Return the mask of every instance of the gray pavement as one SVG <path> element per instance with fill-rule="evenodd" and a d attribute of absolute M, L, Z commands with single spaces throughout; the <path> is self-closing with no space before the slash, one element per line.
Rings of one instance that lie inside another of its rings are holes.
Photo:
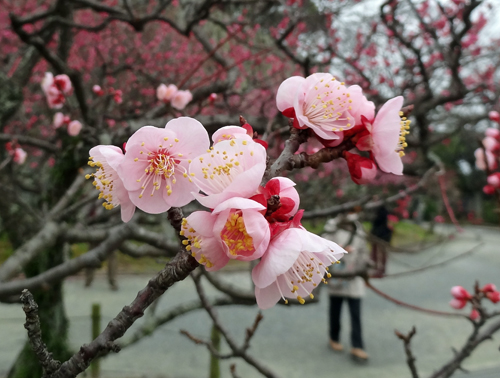
<path fill-rule="evenodd" d="M 363 303 L 363 320 L 366 349 L 370 356 L 369 364 L 359 365 L 350 359 L 348 353 L 336 354 L 327 347 L 327 291 L 320 292 L 320 302 L 312 305 L 287 307 L 277 306 L 264 312 L 264 318 L 252 343 L 251 353 L 282 377 L 395 378 L 411 378 L 401 343 L 394 335 L 394 328 L 406 333 L 414 324 L 418 329 L 412 345 L 423 378 L 452 357 L 452 347 L 459 348 L 464 341 L 471 327 L 466 320 L 436 317 L 399 307 L 369 291 Z M 419 306 L 449 312 L 450 289 L 453 284 L 471 288 L 477 278 L 482 284 L 492 282 L 500 286 L 500 231 L 469 226 L 466 232 L 452 241 L 418 254 L 391 254 L 387 273 L 400 272 L 420 267 L 430 262 L 435 263 L 460 254 L 475 246 L 481 238 L 483 243 L 472 256 L 454 261 L 446 266 L 403 277 L 373 280 L 373 285 L 394 297 Z M 207 377 L 209 355 L 204 347 L 195 345 L 180 334 L 179 329 L 185 329 L 197 337 L 207 337 L 210 330 L 210 321 L 205 313 L 198 311 L 178 319 L 158 329 L 152 336 L 144 338 L 136 344 L 104 359 L 101 364 L 103 377 L 151 377 L 190 378 Z M 101 302 L 104 325 L 125 305 L 131 302 L 137 293 L 147 282 L 148 276 L 121 275 L 119 279 L 120 289 L 117 293 L 109 290 L 104 275 L 98 275 L 91 289 L 84 289 L 82 277 L 69 278 L 65 283 L 66 307 L 71 323 L 70 335 L 72 345 L 76 348 L 90 339 L 90 310 L 92 302 Z M 0 304 L 0 377 L 4 376 L 24 341 L 23 314 L 20 306 Z M 485 342 L 463 366 L 473 372 L 468 378 L 500 378 L 500 334 L 491 342 Z M 257 312 L 256 307 L 235 306 L 220 309 L 220 316 L 238 340 L 243 340 L 245 327 L 251 324 Z M 177 284 L 163 296 L 158 306 L 158 312 L 187 300 L 196 298 L 192 282 L 187 280 Z M 222 361 L 222 377 L 230 377 L 229 365 L 236 362 L 238 374 L 243 377 L 257 377 L 259 373 L 240 360 Z M 224 278 L 243 288 L 251 285 L 248 275 L 233 272 L 224 274 Z M 343 341 L 348 346 L 348 313 L 344 311 Z M 456 377 L 465 377 L 461 372 Z"/>

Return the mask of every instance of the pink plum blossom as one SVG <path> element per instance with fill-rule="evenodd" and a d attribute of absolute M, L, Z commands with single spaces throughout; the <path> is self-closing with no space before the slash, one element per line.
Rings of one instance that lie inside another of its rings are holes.
<path fill-rule="evenodd" d="M 462 300 L 470 300 L 472 297 L 468 291 L 464 288 L 461 286 L 455 286 L 451 288 L 451 293 L 454 298 Z"/>
<path fill-rule="evenodd" d="M 352 116 L 354 120 L 354 125 L 362 125 L 362 119 L 365 118 L 369 120 L 373 120 L 375 116 L 375 105 L 372 101 L 368 101 L 368 99 L 363 95 L 361 87 L 357 85 L 352 86 L 348 87 L 348 92 L 350 95 L 351 104 L 351 108 L 349 112 Z"/>
<path fill-rule="evenodd" d="M 113 100 L 114 98 L 115 103 L 120 104 L 124 101 L 123 100 L 122 98 L 123 92 L 120 90 L 115 90 L 113 96 Z"/>
<path fill-rule="evenodd" d="M 130 195 L 131 200 L 140 209 L 148 213 L 155 214 L 165 212 L 173 206 L 183 206 L 190 202 L 193 198 L 192 192 L 197 190 L 188 173 L 188 166 L 192 159 L 206 151 L 209 146 L 208 134 L 203 126 L 197 120 L 187 117 L 181 117 L 169 121 L 164 129 L 151 126 L 143 126 L 127 140 L 125 158 L 117 171 Z"/>
<path fill-rule="evenodd" d="M 500 123 L 500 113 L 496 111 L 490 111 L 488 114 L 489 117 L 491 121 L 498 123 Z"/>
<path fill-rule="evenodd" d="M 495 188 L 500 189 L 500 172 L 496 172 L 488 176 L 487 180 L 488 184 L 494 187 Z"/>
<path fill-rule="evenodd" d="M 279 299 L 296 298 L 301 304 L 305 302 L 304 297 L 314 297 L 311 293 L 316 286 L 323 281 L 325 275 L 329 276 L 328 266 L 337 261 L 347 252 L 335 243 L 313 234 L 302 228 L 289 228 L 271 240 L 267 251 L 252 272 L 252 278 L 255 285 L 255 293 L 258 306 L 262 309 L 266 309 L 275 305 Z"/>
<path fill-rule="evenodd" d="M 212 209 L 222 202 L 233 197 L 240 197 L 249 198 L 257 192 L 266 167 L 266 150 L 259 144 L 244 138 L 237 139 L 225 140 L 217 143 L 208 152 L 193 159 L 189 167 L 189 172 L 197 186 L 207 196 L 194 193 L 196 198 L 202 205 Z"/>
<path fill-rule="evenodd" d="M 13 161 L 17 164 L 21 165 L 22 164 L 26 161 L 27 155 L 27 154 L 22 148 L 18 147 L 19 148 L 15 148 L 13 156 Z"/>
<path fill-rule="evenodd" d="M 476 160 L 475 164 L 478 170 L 486 170 L 487 168 L 491 170 L 497 169 L 498 165 L 498 164 L 494 155 L 489 151 L 484 152 L 483 148 L 477 148 L 474 153 Z M 485 160 L 485 156 L 486 154 L 486 158 Z M 487 165 L 486 163 L 487 160 Z"/>
<path fill-rule="evenodd" d="M 72 136 L 77 136 L 80 132 L 82 128 L 82 123 L 77 120 L 72 120 L 68 125 L 67 130 L 69 135 Z"/>
<path fill-rule="evenodd" d="M 483 192 L 487 195 L 491 195 L 495 193 L 495 187 L 491 185 L 485 185 L 483 188 Z"/>
<path fill-rule="evenodd" d="M 209 100 L 212 104 L 217 98 L 219 96 L 215 93 L 211 93 L 209 96 Z"/>
<path fill-rule="evenodd" d="M 180 110 L 183 110 L 187 105 L 190 101 L 192 101 L 193 97 L 190 91 L 188 90 L 180 90 L 175 93 L 175 94 L 171 100 L 171 104 L 173 108 Z"/>
<path fill-rule="evenodd" d="M 485 149 L 493 153 L 496 153 L 500 151 L 500 142 L 494 138 L 492 137 L 486 136 L 482 141 L 482 143 Z"/>
<path fill-rule="evenodd" d="M 97 96 L 101 96 L 104 95 L 104 92 L 102 88 L 98 85 L 94 85 L 92 88 L 92 90 Z"/>
<path fill-rule="evenodd" d="M 69 94 L 72 89 L 72 85 L 70 80 L 68 76 L 64 74 L 58 75 L 54 77 L 52 73 L 46 72 L 41 84 L 42 89 L 47 99 L 47 102 L 50 108 L 57 109 L 61 108 L 64 104 L 65 100 L 64 94 Z"/>
<path fill-rule="evenodd" d="M 56 129 L 60 127 L 65 123 L 69 122 L 69 117 L 65 116 L 64 115 L 63 113 L 59 112 L 58 112 L 54 114 L 53 121 L 53 125 Z"/>
<path fill-rule="evenodd" d="M 449 303 L 450 306 L 455 309 L 459 309 L 457 310 L 464 308 L 467 304 L 468 301 L 467 300 L 454 298 Z"/>
<path fill-rule="evenodd" d="M 100 191 L 99 198 L 105 200 L 103 206 L 109 210 L 120 205 L 121 207 L 121 217 L 124 222 L 129 222 L 135 211 L 135 206 L 131 201 L 128 193 L 124 186 L 122 181 L 117 173 L 117 169 L 124 159 L 124 156 L 120 148 L 113 146 L 100 145 L 90 149 L 90 160 L 88 164 L 93 167 L 97 167 L 97 172 L 86 176 L 87 179 L 93 176 L 94 180 L 93 185 Z"/>
<path fill-rule="evenodd" d="M 217 270 L 221 268 L 231 259 L 250 261 L 260 258 L 266 251 L 269 243 L 270 235 L 269 225 L 262 213 L 266 208 L 260 204 L 250 199 L 234 197 L 222 203 L 215 208 L 212 213 L 202 211 L 194 212 L 183 221 L 181 234 L 187 238 L 183 243 L 187 245 L 186 249 L 190 251 L 200 264 L 206 265 L 207 270 Z"/>
<path fill-rule="evenodd" d="M 165 102 L 167 102 L 171 101 L 173 97 L 174 97 L 178 90 L 177 86 L 176 86 L 172 84 L 168 85 L 168 86 L 164 84 L 160 84 L 157 89 L 156 92 L 158 100 Z"/>
<path fill-rule="evenodd" d="M 343 155 L 347 162 L 348 167 L 351 178 L 356 184 L 360 185 L 369 183 L 374 180 L 377 174 L 377 167 L 375 163 L 370 159 L 361 156 L 356 154 L 350 153 L 346 151 Z"/>
<path fill-rule="evenodd" d="M 362 151 L 371 151 L 377 164 L 382 171 L 402 176 L 403 166 L 401 158 L 405 154 L 402 150 L 406 147 L 405 136 L 408 132 L 410 122 L 405 118 L 401 119 L 399 114 L 403 103 L 403 97 L 399 96 L 386 102 L 378 112 L 373 123 L 366 120 L 364 125 L 367 131 L 358 141 L 356 147 Z"/>
<path fill-rule="evenodd" d="M 294 126 L 298 128 L 311 128 L 316 135 L 326 140 L 340 139 L 337 133 L 351 128 L 355 126 L 353 117 L 350 112 L 352 100 L 350 98 L 351 95 L 343 83 L 338 82 L 330 73 L 316 73 L 305 78 L 297 76 L 290 77 L 283 82 L 278 89 L 276 100 L 278 109 L 286 116 L 294 119 Z"/>
<path fill-rule="evenodd" d="M 500 140 L 500 130 L 495 128 L 490 128 L 492 127 L 485 129 L 485 134 L 487 137 L 491 137 L 496 139 L 499 140 Z"/>
<path fill-rule="evenodd" d="M 68 76 L 64 74 L 60 74 L 62 75 L 56 75 L 54 78 L 53 86 L 54 84 L 59 90 L 65 94 L 69 94 L 70 93 L 72 89 L 72 85 L 70 80 Z"/>
<path fill-rule="evenodd" d="M 497 291 L 496 285 L 491 283 L 484 285 L 483 288 L 480 289 L 481 291 L 486 293 L 489 292 L 493 292 Z"/>
<path fill-rule="evenodd" d="M 500 302 L 500 292 L 496 291 L 491 291 L 493 292 L 488 292 L 487 291 L 486 296 L 491 302 L 496 304 L 496 303 Z"/>

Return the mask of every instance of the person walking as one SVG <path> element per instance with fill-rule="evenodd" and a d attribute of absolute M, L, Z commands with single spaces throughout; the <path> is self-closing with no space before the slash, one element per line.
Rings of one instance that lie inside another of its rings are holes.
<path fill-rule="evenodd" d="M 347 279 L 330 278 L 328 283 L 329 295 L 329 326 L 330 346 L 334 351 L 341 352 L 344 348 L 340 341 L 341 321 L 341 311 L 343 302 L 347 302 L 349 309 L 351 324 L 351 356 L 359 361 L 367 361 L 369 357 L 364 348 L 362 333 L 361 310 L 361 300 L 365 293 L 365 284 L 363 279 L 358 276 Z M 362 236 L 362 227 L 356 219 L 356 214 L 352 214 L 347 217 L 338 217 L 328 221 L 325 227 L 326 234 L 321 235 L 335 242 L 344 247 L 349 253 L 344 255 L 339 264 L 334 264 L 332 272 L 336 270 L 350 273 L 363 270 L 369 262 L 368 251 L 365 240 Z"/>

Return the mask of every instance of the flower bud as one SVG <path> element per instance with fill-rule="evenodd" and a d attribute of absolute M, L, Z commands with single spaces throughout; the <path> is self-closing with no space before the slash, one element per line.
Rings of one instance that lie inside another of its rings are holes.
<path fill-rule="evenodd" d="M 449 305 L 453 308 L 458 310 L 463 308 L 466 306 L 467 302 L 466 300 L 459 299 L 453 298 L 449 303 Z"/>
<path fill-rule="evenodd" d="M 491 302 L 496 304 L 496 303 L 500 302 L 500 292 L 496 291 L 492 291 L 494 292 L 490 292 L 486 293 L 486 296 Z"/>
<path fill-rule="evenodd" d="M 464 300 L 468 300 L 472 298 L 472 297 L 468 292 L 467 290 L 460 286 L 455 286 L 451 288 L 451 293 L 454 298 Z"/>
<path fill-rule="evenodd" d="M 355 183 L 359 185 L 368 183 L 372 181 L 375 177 L 377 173 L 377 166 L 371 159 L 363 157 L 359 155 L 345 152 L 343 157 L 346 159 L 351 178 Z"/>
<path fill-rule="evenodd" d="M 475 320 L 479 318 L 480 317 L 479 312 L 475 309 L 473 309 L 470 314 L 470 318 L 471 320 Z"/>
<path fill-rule="evenodd" d="M 484 287 L 480 290 L 485 293 L 497 291 L 496 286 L 495 284 L 490 283 L 483 286 Z"/>

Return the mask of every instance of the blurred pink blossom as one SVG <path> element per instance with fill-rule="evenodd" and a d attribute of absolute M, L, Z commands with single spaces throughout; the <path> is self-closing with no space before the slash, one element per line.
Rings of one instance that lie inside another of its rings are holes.
<path fill-rule="evenodd" d="M 192 99 L 193 97 L 190 91 L 188 90 L 180 90 L 175 93 L 175 94 L 171 101 L 171 104 L 174 108 L 179 110 L 183 110 Z"/>
<path fill-rule="evenodd" d="M 74 120 L 70 122 L 67 127 L 68 134 L 71 136 L 77 136 L 80 132 L 82 128 L 82 124 L 78 120 Z"/>

